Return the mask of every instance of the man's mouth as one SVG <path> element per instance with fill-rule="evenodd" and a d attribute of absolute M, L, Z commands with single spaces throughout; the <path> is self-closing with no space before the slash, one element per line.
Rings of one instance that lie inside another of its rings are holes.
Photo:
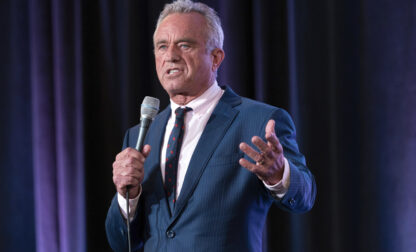
<path fill-rule="evenodd" d="M 171 75 L 176 73 L 179 72 L 179 69 L 175 68 L 173 69 L 169 69 L 167 72 L 168 75 Z"/>

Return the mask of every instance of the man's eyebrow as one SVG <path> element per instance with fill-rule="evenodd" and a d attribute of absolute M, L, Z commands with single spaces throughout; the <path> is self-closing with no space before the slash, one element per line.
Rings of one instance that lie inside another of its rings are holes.
<path fill-rule="evenodd" d="M 177 44 L 178 43 L 184 42 L 192 44 L 195 44 L 196 42 L 197 41 L 191 38 L 183 38 L 181 39 L 180 39 L 174 42 Z"/>
<path fill-rule="evenodd" d="M 160 40 L 156 42 L 155 45 L 157 46 L 161 44 L 166 44 L 167 42 L 167 40 Z"/>
<path fill-rule="evenodd" d="M 189 38 L 183 38 L 179 39 L 173 42 L 176 44 L 184 42 L 192 44 L 196 44 L 197 43 L 196 40 Z M 167 40 L 164 39 L 162 40 L 157 41 L 155 45 L 157 46 L 161 44 L 165 44 L 168 43 Z"/>

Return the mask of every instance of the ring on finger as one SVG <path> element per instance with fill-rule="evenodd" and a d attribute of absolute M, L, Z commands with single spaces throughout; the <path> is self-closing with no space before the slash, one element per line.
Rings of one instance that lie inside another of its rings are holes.
<path fill-rule="evenodd" d="M 260 154 L 261 158 L 257 161 L 256 160 L 256 165 L 263 165 L 265 162 L 264 154 L 262 151 Z"/>

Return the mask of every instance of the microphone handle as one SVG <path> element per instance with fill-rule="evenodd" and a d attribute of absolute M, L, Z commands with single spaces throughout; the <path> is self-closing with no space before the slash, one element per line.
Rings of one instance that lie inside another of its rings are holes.
<path fill-rule="evenodd" d="M 141 152 L 143 147 L 144 141 L 145 138 L 149 127 L 152 121 L 151 119 L 143 117 L 141 120 L 139 132 L 138 139 L 136 144 L 136 148 L 135 149 Z"/>

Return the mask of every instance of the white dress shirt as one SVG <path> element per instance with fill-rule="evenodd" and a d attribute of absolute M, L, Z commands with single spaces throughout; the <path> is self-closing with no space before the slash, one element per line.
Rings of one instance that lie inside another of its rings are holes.
<path fill-rule="evenodd" d="M 177 188 L 176 197 L 180 195 L 181 190 L 188 167 L 190 160 L 202 133 L 213 111 L 218 103 L 224 92 L 215 81 L 215 83 L 203 93 L 203 94 L 182 107 L 189 107 L 193 110 L 186 112 L 184 120 L 185 128 L 178 164 L 176 188 Z M 175 110 L 181 106 L 170 100 L 171 111 L 171 115 L 167 123 L 162 147 L 160 160 L 162 177 L 164 180 L 165 170 L 165 162 L 167 145 L 169 137 L 175 121 Z M 283 177 L 281 181 L 275 185 L 271 186 L 264 184 L 276 197 L 281 198 L 288 191 L 290 171 L 286 158 Z M 131 219 L 134 215 L 140 195 L 140 192 L 137 197 L 129 200 L 130 214 Z M 126 210 L 126 200 L 122 195 L 118 194 L 118 202 L 124 217 L 127 217 Z"/>

